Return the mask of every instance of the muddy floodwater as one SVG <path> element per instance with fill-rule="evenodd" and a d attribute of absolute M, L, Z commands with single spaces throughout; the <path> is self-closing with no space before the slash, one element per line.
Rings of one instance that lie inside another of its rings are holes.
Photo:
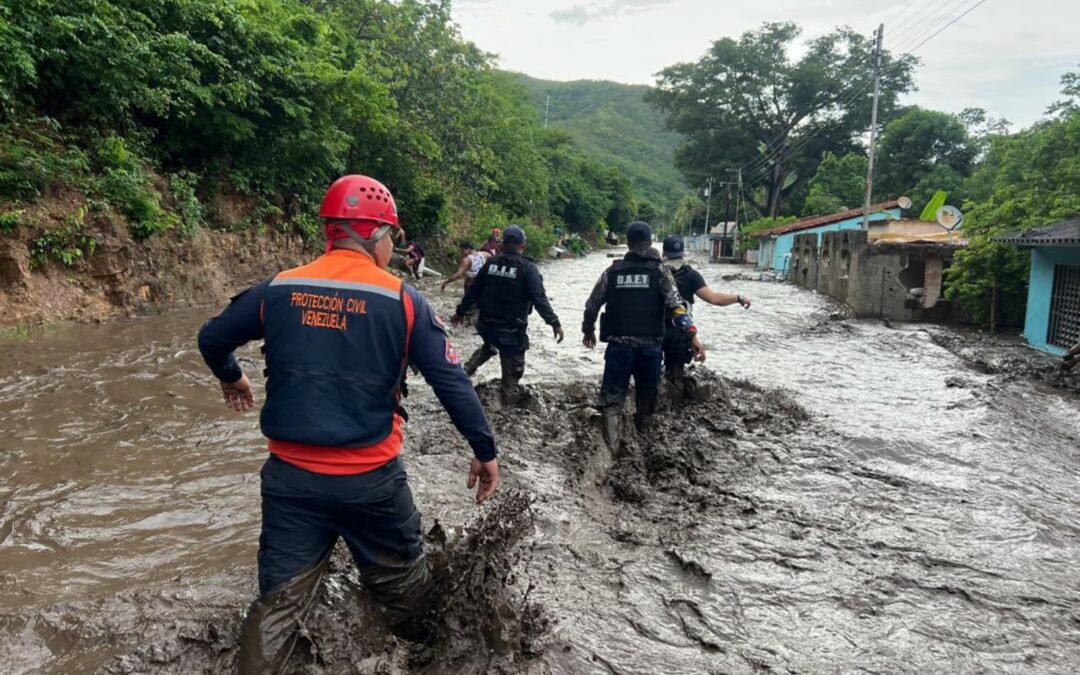
<path fill-rule="evenodd" d="M 695 316 L 709 355 L 698 398 L 665 406 L 650 439 L 631 435 L 620 452 L 604 450 L 591 405 L 603 366 L 602 353 L 579 346 L 583 301 L 608 260 L 602 253 L 544 266 L 549 294 L 569 336 L 561 346 L 534 314 L 526 377 L 530 398 L 522 408 L 504 408 L 488 382 L 499 375 L 495 359 L 476 377 L 499 442 L 504 481 L 499 500 L 478 509 L 464 486 L 469 451 L 423 382 L 412 377 L 405 461 L 423 515 L 445 580 L 439 643 L 425 650 L 396 642 L 378 624 L 344 558 L 337 558 L 289 671 L 309 673 L 493 672 L 582 673 L 841 672 L 1076 672 L 1080 659 L 1080 399 L 1034 380 L 974 371 L 921 328 L 839 319 L 826 299 L 785 284 L 721 279 L 740 268 L 698 263 L 711 287 L 751 296 L 753 308 L 696 306 Z M 226 411 L 193 339 L 208 310 L 92 326 L 71 326 L 0 343 L 0 672 L 229 672 L 239 622 L 256 589 L 255 555 L 259 528 L 258 470 L 266 455 L 255 415 Z M 425 283 L 423 289 L 446 317 L 457 297 Z M 464 327 L 453 334 L 463 358 L 479 343 Z M 241 352 L 248 373 L 261 374 L 256 345 Z"/>

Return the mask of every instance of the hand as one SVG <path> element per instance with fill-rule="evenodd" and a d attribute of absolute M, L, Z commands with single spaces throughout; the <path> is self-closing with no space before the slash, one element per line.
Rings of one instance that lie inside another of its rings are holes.
<path fill-rule="evenodd" d="M 254 397 L 251 383 L 247 376 L 242 374 L 239 380 L 233 383 L 220 382 L 224 400 L 226 404 L 238 412 L 243 412 L 254 408 Z"/>
<path fill-rule="evenodd" d="M 695 335 L 691 341 L 691 347 L 693 351 L 693 360 L 698 363 L 703 363 L 706 359 L 706 355 L 705 350 L 698 337 Z"/>
<path fill-rule="evenodd" d="M 563 330 L 560 325 L 553 327 L 553 334 L 556 340 L 557 344 L 561 344 L 563 342 L 565 335 Z"/>
<path fill-rule="evenodd" d="M 456 314 L 451 317 L 450 321 L 452 326 L 456 327 L 460 327 L 464 321 L 464 317 L 460 315 Z"/>
<path fill-rule="evenodd" d="M 441 284 L 440 289 L 441 292 L 445 292 L 448 282 L 445 282 Z"/>
<path fill-rule="evenodd" d="M 582 344 L 587 348 L 592 349 L 596 346 L 596 338 L 594 333 L 588 333 L 583 336 Z"/>
<path fill-rule="evenodd" d="M 495 491 L 499 482 L 499 469 L 497 460 L 493 459 L 487 462 L 482 462 L 478 459 L 474 458 L 471 463 L 466 486 L 471 489 L 479 483 L 476 495 L 476 503 L 480 504 L 491 496 Z"/>
<path fill-rule="evenodd" d="M 745 309 L 749 309 L 751 305 L 751 301 L 747 296 L 738 295 L 737 300 L 741 306 Z"/>

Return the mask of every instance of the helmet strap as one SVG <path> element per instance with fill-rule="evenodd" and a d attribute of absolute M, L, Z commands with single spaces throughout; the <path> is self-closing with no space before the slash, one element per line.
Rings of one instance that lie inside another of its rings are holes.
<path fill-rule="evenodd" d="M 364 251 L 375 260 L 375 248 L 377 244 L 392 228 L 388 225 L 384 225 L 375 230 L 371 238 L 366 239 L 362 237 L 354 230 L 350 224 L 342 222 L 337 224 L 347 236 L 363 248 Z"/>

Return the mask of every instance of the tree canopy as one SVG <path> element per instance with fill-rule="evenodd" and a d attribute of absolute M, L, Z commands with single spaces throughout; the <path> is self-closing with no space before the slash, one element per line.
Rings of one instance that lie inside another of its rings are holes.
<path fill-rule="evenodd" d="M 173 184 L 186 202 L 207 205 L 226 192 L 250 196 L 261 204 L 253 220 L 294 223 L 313 232 L 315 208 L 326 186 L 341 173 L 365 173 L 381 179 L 395 194 L 404 223 L 419 235 L 437 235 L 455 223 L 485 225 L 514 218 L 529 226 L 560 219 L 579 232 L 629 221 L 637 207 L 632 184 L 619 170 L 594 164 L 566 137 L 544 130 L 524 88 L 493 68 L 492 57 L 461 38 L 451 18 L 449 0 L 21 0 L 0 2 L 0 200 L 35 200 L 52 186 L 67 184 L 127 215 L 140 237 L 175 226 L 181 205 L 168 186 Z M 213 219 L 214 209 L 189 209 L 185 212 Z"/>
<path fill-rule="evenodd" d="M 648 98 L 666 113 L 669 125 L 689 138 L 677 153 L 677 163 L 691 185 L 701 185 L 706 177 L 723 175 L 741 166 L 749 169 L 743 177 L 748 184 L 764 183 L 764 190 L 755 206 L 764 215 L 775 216 L 782 210 L 783 201 L 805 193 L 807 184 L 826 150 L 842 156 L 858 147 L 858 136 L 869 126 L 873 48 L 871 41 L 845 27 L 806 42 L 806 53 L 796 60 L 790 54 L 802 30 L 794 23 L 765 23 L 760 29 L 744 33 L 739 39 L 719 39 L 698 62 L 677 64 L 660 72 L 656 89 Z M 895 108 L 897 96 L 912 89 L 912 72 L 917 60 L 909 55 L 897 57 L 883 52 L 880 111 L 886 119 Z M 788 210 L 799 211 L 802 202 L 790 204 Z"/>

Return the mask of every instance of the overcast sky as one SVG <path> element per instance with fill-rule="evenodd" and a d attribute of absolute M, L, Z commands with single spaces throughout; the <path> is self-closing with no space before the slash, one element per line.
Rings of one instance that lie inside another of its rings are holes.
<path fill-rule="evenodd" d="M 804 36 L 815 36 L 845 24 L 869 36 L 880 22 L 886 22 L 885 46 L 893 51 L 904 51 L 979 0 L 593 0 L 454 0 L 454 16 L 466 38 L 499 57 L 499 66 L 549 80 L 603 79 L 651 85 L 655 73 L 670 64 L 698 59 L 715 39 L 737 36 L 765 21 L 794 20 L 804 27 Z M 927 107 L 956 112 L 966 107 L 983 107 L 996 116 L 1005 116 L 1018 128 L 1040 119 L 1046 107 L 1058 97 L 1060 75 L 1080 65 L 1080 0 L 988 0 L 917 51 L 924 64 L 915 72 L 918 89 L 908 101 Z"/>

